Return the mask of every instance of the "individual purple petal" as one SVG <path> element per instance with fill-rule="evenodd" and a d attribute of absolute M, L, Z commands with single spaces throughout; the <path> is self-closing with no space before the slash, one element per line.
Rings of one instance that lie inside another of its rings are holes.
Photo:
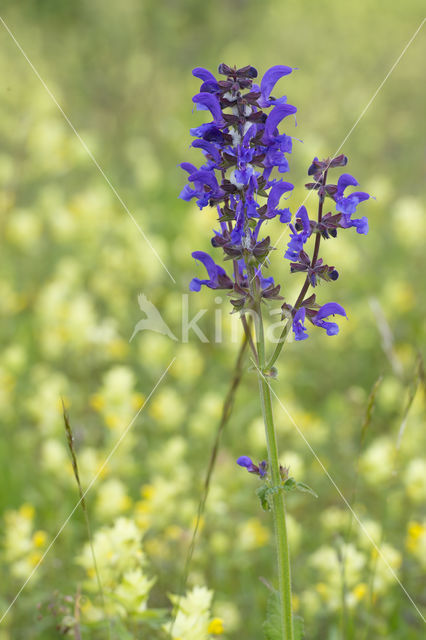
<path fill-rule="evenodd" d="M 361 202 L 369 199 L 373 197 L 372 196 L 366 192 L 354 192 L 350 194 L 350 196 L 354 196 L 359 200 L 357 201 Z"/>
<path fill-rule="evenodd" d="M 294 316 L 292 326 L 295 336 L 295 340 L 298 341 L 304 340 L 309 337 L 306 331 L 306 327 L 304 326 L 305 316 L 306 312 L 305 307 L 301 307 L 301 308 L 297 310 Z"/>
<path fill-rule="evenodd" d="M 189 290 L 193 292 L 199 292 L 201 289 L 201 285 L 206 283 L 208 281 L 203 281 L 197 278 L 193 278 L 190 283 L 189 286 Z"/>
<path fill-rule="evenodd" d="M 346 313 L 343 307 L 337 303 L 333 302 L 330 302 L 325 304 L 319 309 L 317 314 L 315 318 L 316 320 L 320 320 L 329 316 L 332 315 L 338 314 L 346 317 Z"/>
<path fill-rule="evenodd" d="M 200 88 L 200 92 L 215 93 L 219 92 L 220 88 L 219 84 L 215 81 L 206 81 L 201 84 Z"/>
<path fill-rule="evenodd" d="M 206 123 L 195 128 L 191 128 L 190 132 L 192 136 L 197 137 L 203 138 L 208 141 L 222 143 L 223 141 L 223 134 L 214 123 Z"/>
<path fill-rule="evenodd" d="M 292 216 L 291 212 L 289 208 L 286 208 L 282 210 L 281 209 L 279 218 L 281 223 L 287 223 L 291 221 Z"/>
<path fill-rule="evenodd" d="M 237 464 L 240 466 L 244 467 L 249 471 L 247 472 L 253 473 L 262 477 L 265 475 L 266 471 L 267 470 L 262 468 L 262 470 L 256 465 L 253 462 L 248 456 L 242 456 L 237 459 Z"/>
<path fill-rule="evenodd" d="M 199 261 L 204 265 L 211 280 L 215 279 L 218 273 L 225 273 L 224 269 L 215 263 L 211 256 L 205 252 L 201 251 L 196 251 L 191 254 L 193 258 Z"/>
<path fill-rule="evenodd" d="M 285 104 L 283 105 L 278 105 L 273 108 L 266 119 L 263 140 L 266 143 L 273 140 L 275 131 L 278 125 L 284 118 L 297 112 L 297 108 L 292 105 Z"/>
<path fill-rule="evenodd" d="M 359 184 L 358 182 L 352 175 L 348 174 L 343 174 L 338 178 L 337 191 L 336 196 L 339 197 L 343 196 L 345 190 L 349 185 L 353 186 L 357 186 Z"/>
<path fill-rule="evenodd" d="M 179 198 L 184 200 L 185 201 L 190 201 L 193 197 L 197 197 L 198 196 L 198 192 L 197 191 L 193 189 L 192 189 L 187 183 L 182 190 L 179 195 Z"/>
<path fill-rule="evenodd" d="M 323 319 L 336 314 L 346 317 L 346 313 L 343 307 L 337 303 L 330 302 L 332 303 L 327 303 L 320 308 L 316 315 L 312 320 L 314 324 L 326 330 L 327 335 L 332 336 L 338 334 L 339 328 L 337 324 L 333 322 L 328 322 Z"/>
<path fill-rule="evenodd" d="M 197 169 L 194 165 L 188 162 L 184 162 L 179 165 L 182 169 L 186 171 L 190 174 L 191 174 L 198 170 Z"/>
<path fill-rule="evenodd" d="M 195 182 L 209 186 L 213 192 L 217 192 L 219 187 L 217 181 L 216 177 L 213 171 L 203 170 L 197 170 L 189 176 L 188 180 L 194 182 Z"/>
<path fill-rule="evenodd" d="M 261 85 L 260 86 L 262 97 L 265 101 L 269 100 L 270 95 L 275 85 L 280 78 L 291 73 L 293 69 L 290 67 L 283 65 L 277 65 L 272 67 L 267 71 L 265 73 L 261 81 Z"/>
<path fill-rule="evenodd" d="M 264 477 L 267 473 L 267 468 L 268 466 L 267 461 L 263 460 L 265 461 L 260 462 L 259 465 L 259 473 L 260 477 Z"/>
<path fill-rule="evenodd" d="M 366 200 L 370 198 L 370 195 L 365 192 L 355 192 L 346 197 L 337 197 L 336 202 L 336 211 L 346 214 L 351 215 L 355 212 L 357 207 L 359 203 Z"/>
<path fill-rule="evenodd" d="M 248 468 L 254 466 L 252 460 L 247 456 L 240 456 L 237 460 L 237 464 L 240 466 Z"/>
<path fill-rule="evenodd" d="M 363 216 L 362 218 L 352 220 L 352 226 L 354 226 L 355 227 L 358 234 L 362 234 L 367 235 L 369 230 L 369 226 L 367 217 Z"/>
<path fill-rule="evenodd" d="M 222 124 L 223 120 L 222 113 L 219 101 L 216 96 L 210 93 L 202 92 L 197 94 L 192 98 L 193 102 L 206 108 L 210 111 L 213 117 L 216 124 Z"/>
<path fill-rule="evenodd" d="M 203 140 L 195 140 L 191 146 L 195 148 L 201 148 L 207 153 L 213 156 L 215 162 L 219 164 L 222 160 L 219 152 L 217 148 L 213 143 Z"/>
<path fill-rule="evenodd" d="M 200 79 L 204 82 L 212 82 L 217 83 L 215 76 L 209 71 L 206 69 L 201 67 L 197 67 L 192 70 L 192 75 Z"/>
<path fill-rule="evenodd" d="M 267 203 L 268 212 L 272 212 L 276 208 L 279 203 L 281 196 L 285 193 L 294 189 L 294 185 L 288 182 L 281 180 L 273 185 L 270 191 Z"/>
<path fill-rule="evenodd" d="M 299 209 L 296 214 L 296 219 L 298 218 L 302 221 L 303 231 L 307 234 L 306 238 L 310 236 L 311 234 L 311 230 L 309 218 L 307 212 L 306 207 L 302 205 Z"/>
<path fill-rule="evenodd" d="M 232 288 L 233 284 L 231 280 L 227 275 L 224 269 L 220 266 L 216 264 L 209 254 L 202 251 L 196 251 L 192 253 L 192 257 L 199 261 L 203 264 L 207 271 L 209 279 L 203 280 L 196 278 L 192 280 L 189 287 L 191 291 L 199 291 L 202 284 L 212 289 L 228 289 Z"/>
<path fill-rule="evenodd" d="M 264 278 L 261 272 L 262 265 L 261 265 L 255 270 L 255 274 L 259 279 L 260 284 L 262 290 L 266 288 L 271 285 L 273 286 L 275 285 L 273 276 L 268 277 Z"/>

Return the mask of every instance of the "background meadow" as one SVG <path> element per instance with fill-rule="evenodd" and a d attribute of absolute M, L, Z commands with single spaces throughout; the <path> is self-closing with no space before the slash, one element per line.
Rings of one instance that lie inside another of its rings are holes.
<path fill-rule="evenodd" d="M 216 0 L 22 1 L 2 0 L 2 16 L 175 279 L 173 283 L 5 29 L 0 23 L 0 308 L 1 312 L 0 399 L 1 442 L 0 455 L 0 617 L 38 562 L 79 498 L 64 434 L 61 395 L 69 411 L 83 487 L 88 485 L 171 361 L 175 361 L 88 494 L 88 508 L 105 603 L 100 602 L 83 512 L 78 509 L 0 626 L 0 640 L 56 639 L 79 614 L 83 639 L 106 639 L 105 612 L 112 621 L 112 638 L 162 637 L 161 624 L 151 611 L 170 607 L 169 593 L 179 593 L 206 466 L 240 342 L 229 340 L 231 321 L 223 305 L 223 343 L 213 342 L 213 316 L 219 306 L 210 290 L 189 296 L 190 315 L 209 308 L 200 324 L 210 341 L 202 344 L 193 333 L 187 344 L 147 331 L 128 341 L 141 314 L 136 296 L 142 292 L 155 304 L 174 333 L 180 338 L 182 297 L 192 276 L 201 274 L 189 254 L 207 249 L 215 215 L 176 198 L 186 180 L 178 165 L 181 161 L 199 162 L 199 151 L 189 149 L 189 128 L 203 121 L 203 113 L 192 113 L 192 97 L 200 83 L 190 75 L 196 65 L 216 70 L 218 63 L 256 66 L 261 74 L 275 63 L 299 68 L 279 85 L 298 109 L 297 128 L 289 123 L 284 131 L 302 140 L 294 144 L 288 179 L 297 185 L 289 203 L 293 212 L 303 198 L 307 167 L 314 156 L 326 157 L 336 151 L 423 18 L 421 0 L 378 2 Z M 424 337 L 425 222 L 423 202 L 425 97 L 423 71 L 426 48 L 423 28 L 343 147 L 361 187 L 377 198 L 363 207 L 370 220 L 370 235 L 357 237 L 349 232 L 323 245 L 325 257 L 341 271 L 331 295 L 349 312 L 338 337 L 330 339 L 317 330 L 303 343 L 289 342 L 280 361 L 276 392 L 420 609 L 426 600 L 421 581 L 426 559 L 424 389 L 419 356 Z M 291 495 L 288 502 L 296 610 L 304 616 L 307 638 L 321 640 L 384 638 L 411 640 L 421 637 L 422 619 L 370 544 L 282 408 L 276 403 L 280 450 L 293 475 L 313 487 L 319 496 Z M 244 380 L 223 438 L 187 586 L 214 590 L 212 609 L 205 591 L 194 592 L 190 606 L 207 617 L 204 627 L 180 640 L 202 640 L 208 636 L 260 638 L 268 591 L 263 581 L 275 580 L 270 520 L 255 497 L 257 481 L 234 464 L 242 453 L 260 460 L 266 455 L 255 377 L 246 364 Z M 286 236 L 273 256 L 273 267 L 290 302 L 300 285 L 282 258 Z M 378 380 L 372 409 L 367 420 L 370 393 Z M 277 238 L 281 230 L 271 222 L 271 234 Z"/>

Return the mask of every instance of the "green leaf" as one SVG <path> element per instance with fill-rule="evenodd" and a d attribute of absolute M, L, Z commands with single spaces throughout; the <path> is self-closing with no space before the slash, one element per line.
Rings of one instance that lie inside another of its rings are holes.
<path fill-rule="evenodd" d="M 311 488 L 307 485 L 305 483 L 297 482 L 295 488 L 299 491 L 310 494 L 316 498 L 318 498 L 318 495 L 314 492 L 312 488 Z"/>
<path fill-rule="evenodd" d="M 298 616 L 294 616 L 293 620 L 294 622 L 294 640 L 301 640 L 305 637 L 304 630 L 304 623 L 302 618 Z"/>
<path fill-rule="evenodd" d="M 271 509 L 268 499 L 268 494 L 270 490 L 266 484 L 264 484 L 256 490 L 256 495 L 259 497 L 263 510 L 268 511 L 272 510 Z"/>
<path fill-rule="evenodd" d="M 294 478 L 290 477 L 284 482 L 283 487 L 283 489 L 286 491 L 291 491 L 295 489 L 297 484 Z"/>
<path fill-rule="evenodd" d="M 267 610 L 267 617 L 263 625 L 263 629 L 265 640 L 287 640 L 282 624 L 279 596 L 278 591 L 273 591 L 268 599 Z M 293 618 L 294 626 L 294 640 L 303 640 L 304 636 L 304 626 L 302 618 L 294 616 Z"/>
<path fill-rule="evenodd" d="M 279 594 L 276 592 L 272 592 L 268 600 L 267 607 L 267 616 L 265 621 L 263 624 L 263 629 L 265 640 L 283 640 L 284 636 L 284 631 L 282 626 L 282 622 L 280 610 Z"/>

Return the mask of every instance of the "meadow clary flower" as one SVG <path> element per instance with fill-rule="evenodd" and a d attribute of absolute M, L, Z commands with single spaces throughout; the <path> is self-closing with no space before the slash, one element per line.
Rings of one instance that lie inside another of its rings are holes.
<path fill-rule="evenodd" d="M 292 232 L 290 235 L 290 240 L 286 251 L 284 257 L 291 260 L 297 260 L 301 251 L 302 251 L 304 245 L 311 234 L 311 228 L 306 208 L 303 206 L 297 211 L 296 218 L 299 222 L 301 229 L 300 233 L 292 224 L 289 225 Z"/>
<path fill-rule="evenodd" d="M 209 279 L 200 280 L 199 278 L 193 278 L 190 284 L 190 291 L 200 291 L 202 284 L 212 289 L 231 289 L 234 285 L 223 268 L 215 263 L 213 259 L 207 253 L 200 251 L 192 252 L 192 256 L 197 260 L 201 262 L 205 267 L 209 276 Z"/>
<path fill-rule="evenodd" d="M 181 167 L 188 173 L 188 182 L 179 196 L 186 201 L 195 198 L 200 209 L 209 205 L 217 208 L 220 228 L 212 239 L 212 247 L 220 247 L 234 264 L 232 280 L 205 252 L 194 252 L 193 256 L 206 266 L 209 279 L 194 278 L 189 288 L 193 291 L 199 291 L 202 285 L 212 288 L 234 288 L 238 307 L 247 304 L 250 298 L 247 262 L 252 255 L 258 264 L 265 260 L 271 248 L 269 238 L 261 237 L 261 227 L 267 221 L 277 218 L 282 223 L 288 223 L 291 218 L 290 210 L 280 208 L 280 199 L 293 190 L 293 185 L 283 180 L 269 179 L 274 166 L 282 173 L 288 170 L 286 154 L 291 153 L 292 141 L 288 135 L 279 132 L 278 128 L 286 117 L 296 113 L 296 107 L 288 104 L 286 97 L 279 98 L 271 97 L 271 93 L 279 79 L 291 73 L 291 67 L 277 65 L 266 72 L 259 86 L 253 83 L 258 71 L 250 66 L 237 69 L 221 64 L 218 70 L 223 79 L 216 79 L 210 71 L 199 67 L 193 69 L 193 75 L 203 81 L 200 90 L 193 98 L 196 108 L 211 114 L 211 121 L 191 130 L 196 139 L 191 145 L 203 153 L 204 161 L 200 169 L 189 163 L 182 163 Z M 279 287 L 275 287 L 271 277 L 265 278 L 259 265 L 255 275 L 262 283 L 262 297 L 278 297 Z M 258 200 L 267 196 L 266 205 Z"/>
<path fill-rule="evenodd" d="M 332 315 L 336 315 L 337 314 L 346 317 L 346 313 L 343 307 L 337 303 L 331 302 L 325 304 L 320 308 L 315 316 L 312 321 L 317 326 L 324 328 L 329 336 L 338 334 L 339 330 L 338 325 L 334 322 L 329 322 L 324 319 Z"/>
<path fill-rule="evenodd" d="M 266 476 L 267 470 L 267 462 L 265 461 L 260 462 L 259 465 L 255 465 L 251 459 L 247 456 L 240 456 L 237 460 L 238 465 L 247 468 L 248 472 L 253 473 L 262 477 Z"/>
<path fill-rule="evenodd" d="M 306 331 L 306 327 L 304 325 L 306 310 L 303 306 L 297 310 L 293 318 L 292 326 L 296 341 L 306 340 L 309 337 Z"/>
<path fill-rule="evenodd" d="M 345 197 L 345 191 L 348 186 L 358 186 L 358 182 L 354 177 L 349 174 L 342 174 L 338 180 L 335 198 L 336 204 L 336 211 L 342 213 L 340 224 L 341 228 L 346 228 L 355 227 L 358 233 L 363 234 L 368 234 L 368 220 L 365 216 L 359 219 L 351 219 L 351 215 L 354 214 L 359 203 L 369 199 L 370 195 L 365 192 L 354 192 Z"/>
<path fill-rule="evenodd" d="M 200 168 L 186 161 L 179 166 L 188 173 L 188 182 L 179 196 L 186 201 L 195 199 L 200 210 L 208 206 L 216 208 L 218 225 L 211 240 L 212 248 L 223 250 L 224 259 L 233 265 L 226 271 L 205 251 L 195 251 L 192 256 L 204 265 L 209 277 L 191 279 L 190 291 L 200 291 L 201 287 L 230 290 L 230 300 L 235 312 L 245 313 L 255 308 L 259 301 L 280 300 L 280 285 L 265 271 L 269 264 L 269 254 L 274 249 L 269 235 L 262 234 L 267 224 L 269 229 L 278 223 L 289 225 L 290 236 L 284 257 L 290 261 L 290 273 L 304 273 L 305 279 L 294 307 L 286 302 L 282 305 L 283 315 L 291 322 L 296 341 L 307 339 L 306 321 L 324 329 L 329 337 L 339 332 L 338 324 L 327 319 L 334 314 L 346 317 L 345 309 L 332 301 L 321 306 L 315 302 L 315 295 L 305 298 L 309 287 L 316 287 L 320 281 L 332 282 L 338 279 L 339 273 L 335 267 L 325 264 L 319 253 L 321 239 L 336 238 L 339 229 L 354 227 L 360 235 L 368 232 L 367 217 L 353 218 L 359 204 L 371 197 L 365 192 L 346 193 L 348 189 L 359 184 L 351 174 L 343 173 L 335 184 L 327 183 L 329 170 L 346 166 L 348 159 L 344 154 L 322 160 L 315 157 L 307 172 L 316 181 L 305 185 L 308 189 L 316 191 L 319 199 L 317 213 L 313 220 L 304 205 L 300 206 L 293 219 L 290 209 L 280 203 L 291 195 L 294 185 L 278 176 L 288 170 L 288 156 L 292 151 L 292 137 L 280 130 L 285 119 L 296 113 L 297 108 L 287 102 L 287 96 L 275 96 L 276 84 L 294 71 L 287 65 L 277 65 L 268 69 L 258 84 L 254 83 L 258 71 L 250 65 L 239 69 L 221 63 L 217 71 L 223 77 L 218 79 L 208 70 L 197 66 L 192 74 L 201 81 L 200 89 L 192 99 L 198 110 L 210 115 L 210 121 L 190 130 L 195 139 L 191 146 L 204 154 Z M 329 200 L 335 202 L 336 212 L 326 209 Z M 308 251 L 307 242 L 314 238 L 312 255 Z"/>

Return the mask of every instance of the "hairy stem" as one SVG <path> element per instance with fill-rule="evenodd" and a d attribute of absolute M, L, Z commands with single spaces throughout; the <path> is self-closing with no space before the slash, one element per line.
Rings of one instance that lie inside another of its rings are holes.
<path fill-rule="evenodd" d="M 282 484 L 276 434 L 273 416 L 271 393 L 269 383 L 264 374 L 265 368 L 265 342 L 261 307 L 257 279 L 254 274 L 250 274 L 253 284 L 253 293 L 254 301 L 256 337 L 259 366 L 257 366 L 260 396 L 264 421 L 268 453 L 268 462 L 272 486 L 277 487 Z M 279 589 L 280 608 L 282 620 L 283 640 L 294 640 L 292 607 L 290 557 L 286 521 L 284 497 L 283 491 L 279 491 L 272 496 L 272 509 L 274 521 Z"/>

